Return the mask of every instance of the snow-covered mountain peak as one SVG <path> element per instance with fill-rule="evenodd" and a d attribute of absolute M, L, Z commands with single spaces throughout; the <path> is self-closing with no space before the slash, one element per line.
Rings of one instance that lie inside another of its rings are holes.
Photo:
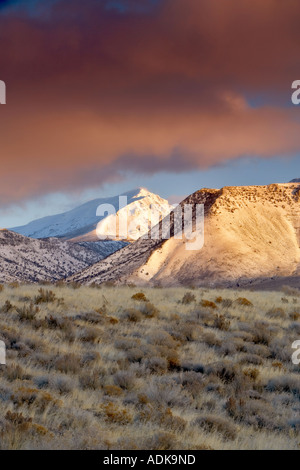
<path fill-rule="evenodd" d="M 11 230 L 31 238 L 41 238 L 58 237 L 75 241 L 98 241 L 100 235 L 102 239 L 120 239 L 119 234 L 115 237 L 111 229 L 115 222 L 120 216 L 120 209 L 124 214 L 125 208 L 122 206 L 127 206 L 128 216 L 128 220 L 132 227 L 135 222 L 136 227 L 128 230 L 128 240 L 134 240 L 144 233 L 148 230 L 148 214 L 151 206 L 157 206 L 161 207 L 163 216 L 167 215 L 173 208 L 168 201 L 142 187 L 139 187 L 116 196 L 104 198 L 98 198 L 87 202 L 69 211 L 35 220 L 26 225 L 13 228 Z M 106 213 L 100 216 L 96 214 L 100 205 L 106 206 L 109 205 L 114 209 L 114 214 L 110 215 Z M 103 222 L 99 232 L 99 223 Z M 95 232 L 98 225 L 98 233 Z"/>

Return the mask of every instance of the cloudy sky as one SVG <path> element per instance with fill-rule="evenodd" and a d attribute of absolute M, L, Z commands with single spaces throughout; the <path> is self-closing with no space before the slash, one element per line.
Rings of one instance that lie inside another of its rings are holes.
<path fill-rule="evenodd" d="M 300 2 L 296 0 L 186 0 L 0 0 L 0 78 L 7 84 L 7 105 L 0 107 L 0 205 L 1 227 L 19 225 L 37 217 L 62 211 L 90 198 L 116 194 L 137 186 L 144 186 L 174 201 L 204 186 L 214 187 L 243 184 L 264 184 L 287 181 L 300 175 L 300 108 L 291 104 L 291 83 L 300 77 L 299 49 L 300 39 Z"/>

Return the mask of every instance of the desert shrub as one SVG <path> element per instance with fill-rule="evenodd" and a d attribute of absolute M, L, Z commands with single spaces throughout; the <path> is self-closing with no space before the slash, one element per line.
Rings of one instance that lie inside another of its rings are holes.
<path fill-rule="evenodd" d="M 281 308 L 273 308 L 266 312 L 266 316 L 273 319 L 284 319 L 286 318 L 286 314 L 285 311 Z"/>
<path fill-rule="evenodd" d="M 231 334 L 232 337 L 240 339 L 244 341 L 245 342 L 253 342 L 253 335 L 250 333 L 252 332 L 250 324 L 245 322 L 238 322 L 237 325 L 238 330 L 237 331 L 233 331 Z"/>
<path fill-rule="evenodd" d="M 57 300 L 55 293 L 53 291 L 40 288 L 38 291 L 39 294 L 34 298 L 34 303 L 38 305 L 38 304 L 45 303 L 50 303 L 55 301 L 56 300 Z"/>
<path fill-rule="evenodd" d="M 107 305 L 108 303 L 104 296 L 103 295 L 103 300 L 104 300 L 101 307 L 95 308 L 95 312 L 99 314 L 99 315 L 103 315 L 103 316 L 107 315 L 108 311 L 106 310 L 108 310 Z"/>
<path fill-rule="evenodd" d="M 182 304 L 187 305 L 191 303 L 196 301 L 196 299 L 195 295 L 189 292 L 186 292 L 183 297 L 181 301 Z"/>
<path fill-rule="evenodd" d="M 220 417 L 216 415 L 205 415 L 199 417 L 195 420 L 193 424 L 198 427 L 202 428 L 205 432 L 214 433 L 219 433 L 224 440 L 234 440 L 237 436 L 237 430 L 235 426 L 227 420 Z"/>
<path fill-rule="evenodd" d="M 273 359 L 276 359 L 280 361 L 287 362 L 291 360 L 292 351 L 291 346 L 292 342 L 291 340 L 290 344 L 288 338 L 282 337 L 284 338 L 277 338 L 273 339 L 270 345 L 270 354 Z"/>
<path fill-rule="evenodd" d="M 8 286 L 13 289 L 16 289 L 20 287 L 20 286 L 19 282 L 15 281 L 14 281 L 10 283 L 9 282 Z"/>
<path fill-rule="evenodd" d="M 34 320 L 36 316 L 39 311 L 39 307 L 35 306 L 31 303 L 29 306 L 25 305 L 22 306 L 24 307 L 16 308 L 20 321 L 30 321 Z"/>
<path fill-rule="evenodd" d="M 162 413 L 160 413 L 158 424 L 163 427 L 170 431 L 178 432 L 180 433 L 184 431 L 187 425 L 187 422 L 182 418 L 178 416 L 175 416 L 170 408 L 168 408 Z"/>
<path fill-rule="evenodd" d="M 0 339 L 3 340 L 8 348 L 12 348 L 14 344 L 15 344 L 19 341 L 20 335 L 18 331 L 16 329 L 9 326 L 7 326 L 3 325 L 1 328 Z"/>
<path fill-rule="evenodd" d="M 300 291 L 299 289 L 288 286 L 283 286 L 281 290 L 287 295 L 290 295 L 296 297 L 300 297 Z"/>
<path fill-rule="evenodd" d="M 220 347 L 219 351 L 221 356 L 231 356 L 235 354 L 238 350 L 236 343 L 236 342 L 229 339 L 230 340 L 223 341 L 221 346 Z"/>
<path fill-rule="evenodd" d="M 205 386 L 206 382 L 202 375 L 196 372 L 192 371 L 186 371 L 188 372 L 184 372 L 176 379 L 178 383 L 180 383 L 182 386 L 194 399 L 199 396 L 203 390 Z"/>
<path fill-rule="evenodd" d="M 48 388 L 49 386 L 49 376 L 43 375 L 41 376 L 39 376 L 35 377 L 33 381 L 35 386 L 36 386 L 40 389 Z"/>
<path fill-rule="evenodd" d="M 127 358 L 129 362 L 141 362 L 144 357 L 145 357 L 145 353 L 139 348 L 131 348 L 126 351 L 126 358 Z"/>
<path fill-rule="evenodd" d="M 32 352 L 29 346 L 23 342 L 19 341 L 17 343 L 13 343 L 11 346 L 11 349 L 17 351 L 18 351 L 18 356 L 20 357 L 24 357 L 28 356 Z"/>
<path fill-rule="evenodd" d="M 166 372 L 169 364 L 166 358 L 156 356 L 148 358 L 144 361 L 144 363 L 149 372 L 155 374 L 162 374 Z"/>
<path fill-rule="evenodd" d="M 52 437 L 47 428 L 39 424 L 32 422 L 32 418 L 25 417 L 20 413 L 7 412 L 5 416 L 5 420 L 1 430 L 0 431 L 0 449 L 7 450 L 7 449 L 14 450 L 20 450 L 28 448 L 28 446 L 36 446 L 41 443 L 47 433 Z"/>
<path fill-rule="evenodd" d="M 101 381 L 99 375 L 96 370 L 91 370 L 93 371 L 83 371 L 79 376 L 79 382 L 80 386 L 84 389 L 91 389 L 96 390 L 100 388 L 101 386 Z"/>
<path fill-rule="evenodd" d="M 122 408 L 120 407 L 116 404 L 112 402 L 110 402 L 103 406 L 103 408 L 105 419 L 108 422 L 121 425 L 126 425 L 131 423 L 133 418 L 126 408 Z"/>
<path fill-rule="evenodd" d="M 65 354 L 57 358 L 54 365 L 56 369 L 60 371 L 60 372 L 77 374 L 80 369 L 80 359 L 77 355 L 70 353 L 72 354 Z"/>
<path fill-rule="evenodd" d="M 83 355 L 81 359 L 81 364 L 84 366 L 88 364 L 90 364 L 100 360 L 101 358 L 101 357 L 98 351 L 94 351 L 88 351 L 85 353 Z"/>
<path fill-rule="evenodd" d="M 263 344 L 257 344 L 245 342 L 243 351 L 251 355 L 257 355 L 263 358 L 268 358 L 272 356 L 271 352 L 268 346 L 267 346 Z"/>
<path fill-rule="evenodd" d="M 225 408 L 229 415 L 235 420 L 255 427 L 259 429 L 276 429 L 276 422 L 274 419 L 274 409 L 268 403 L 255 400 L 236 399 L 235 397 L 230 397 L 226 403 Z"/>
<path fill-rule="evenodd" d="M 169 333 L 163 330 L 155 330 L 157 331 L 151 333 L 148 337 L 148 342 L 153 345 L 159 345 L 164 346 L 168 348 L 174 348 L 178 346 L 178 344 Z"/>
<path fill-rule="evenodd" d="M 34 327 L 38 329 L 41 328 L 46 328 L 52 330 L 57 330 L 63 332 L 64 334 L 63 338 L 69 342 L 73 342 L 76 338 L 74 327 L 74 322 L 72 322 L 70 318 L 53 316 L 54 315 L 50 315 L 41 320 L 35 320 Z"/>
<path fill-rule="evenodd" d="M 105 395 L 112 396 L 116 396 L 116 397 L 120 396 L 124 393 L 121 387 L 114 385 L 105 385 L 104 387 Z"/>
<path fill-rule="evenodd" d="M 215 316 L 211 314 L 213 313 L 212 312 L 208 310 L 202 310 L 196 309 L 191 313 L 190 320 L 196 320 L 204 326 L 213 326 L 213 324 Z"/>
<path fill-rule="evenodd" d="M 138 338 L 134 338 L 123 337 L 116 339 L 116 340 L 114 344 L 115 348 L 118 349 L 122 350 L 127 351 L 134 348 L 138 348 L 141 344 L 141 340 Z"/>
<path fill-rule="evenodd" d="M 108 322 L 112 325 L 115 325 L 119 323 L 119 320 L 115 317 L 110 316 L 106 316 L 106 318 L 105 318 L 107 322 Z"/>
<path fill-rule="evenodd" d="M 185 389 L 184 391 L 179 384 L 174 383 L 170 379 L 160 382 L 152 381 L 144 392 L 147 397 L 149 402 L 156 406 L 161 407 L 161 406 L 173 408 L 174 407 L 185 407 L 190 405 L 192 401 L 191 397 Z"/>
<path fill-rule="evenodd" d="M 18 302 L 27 302 L 31 301 L 31 297 L 27 295 L 22 295 L 24 296 L 20 296 L 18 300 L 20 301 Z"/>
<path fill-rule="evenodd" d="M 132 322 L 137 322 L 141 321 L 143 317 L 141 312 L 138 310 L 133 308 L 129 308 L 121 315 L 121 319 L 123 319 Z"/>
<path fill-rule="evenodd" d="M 78 340 L 82 342 L 88 342 L 93 343 L 102 336 L 102 331 L 97 328 L 90 326 L 86 326 L 88 327 L 83 328 L 82 327 L 78 333 Z"/>
<path fill-rule="evenodd" d="M 80 289 L 81 285 L 79 282 L 72 282 L 69 284 L 74 290 L 79 289 Z"/>
<path fill-rule="evenodd" d="M 160 451 L 163 450 L 175 450 L 177 449 L 179 444 L 176 435 L 173 434 L 168 432 L 159 432 L 146 439 L 143 445 L 143 449 L 148 450 Z"/>
<path fill-rule="evenodd" d="M 262 322 L 256 322 L 252 331 L 253 338 L 253 342 L 256 344 L 264 345 L 268 347 L 270 343 L 272 338 L 272 334 L 270 330 L 266 324 Z"/>
<path fill-rule="evenodd" d="M 3 370 L 3 374 L 8 381 L 12 382 L 16 380 L 28 380 L 30 377 L 19 364 L 13 363 L 11 364 L 7 364 L 7 366 Z"/>
<path fill-rule="evenodd" d="M 150 302 L 146 302 L 141 311 L 146 318 L 157 318 L 159 314 L 159 310 Z"/>
<path fill-rule="evenodd" d="M 51 315 L 48 317 L 46 316 L 44 322 L 47 328 L 52 329 L 67 330 L 72 327 L 72 323 L 70 319 L 65 317 L 60 317 Z"/>
<path fill-rule="evenodd" d="M 231 299 L 222 299 L 222 302 L 221 300 L 222 307 L 226 308 L 230 308 L 232 306 L 233 302 Z"/>
<path fill-rule="evenodd" d="M 300 378 L 286 375 L 287 376 L 280 376 L 273 378 L 269 380 L 266 387 L 267 391 L 272 392 L 284 392 L 291 393 L 297 396 L 300 396 Z"/>
<path fill-rule="evenodd" d="M 3 424 L 0 428 L 0 450 L 11 449 L 21 449 L 25 443 L 32 426 L 32 418 L 26 417 L 21 413 L 15 412 L 8 410 L 5 415 Z"/>
<path fill-rule="evenodd" d="M 283 366 L 282 362 L 278 361 L 273 361 L 272 363 L 272 367 L 279 369 L 282 369 L 283 367 Z"/>
<path fill-rule="evenodd" d="M 246 298 L 242 297 L 239 297 L 239 298 L 235 300 L 235 304 L 242 306 L 253 306 L 253 303 Z"/>
<path fill-rule="evenodd" d="M 174 339 L 177 340 L 181 342 L 192 341 L 196 341 L 199 339 L 202 332 L 203 331 L 201 327 L 193 322 L 188 322 L 181 325 L 180 324 L 180 329 L 178 329 L 170 331 L 171 334 Z"/>
<path fill-rule="evenodd" d="M 33 403 L 37 409 L 41 412 L 45 411 L 46 408 L 50 405 L 60 406 L 62 402 L 60 402 L 49 393 L 45 391 L 41 391 L 35 388 L 19 387 L 14 393 L 11 397 L 11 399 L 15 406 L 19 407 L 26 404 L 29 408 Z"/>
<path fill-rule="evenodd" d="M 61 288 L 67 286 L 67 285 L 66 281 L 62 280 L 57 280 L 59 281 L 56 281 L 54 285 L 59 288 Z"/>
<path fill-rule="evenodd" d="M 211 375 L 215 375 L 225 383 L 232 383 L 235 379 L 239 373 L 236 367 L 236 366 L 229 362 L 216 362 L 206 367 L 205 370 L 206 374 Z"/>
<path fill-rule="evenodd" d="M 52 395 L 49 392 L 45 391 L 40 391 L 40 392 L 35 403 L 35 405 L 37 408 L 39 413 L 43 413 L 47 408 L 61 408 L 63 404 L 63 402 Z"/>
<path fill-rule="evenodd" d="M 103 282 L 100 286 L 96 284 L 93 286 L 95 287 L 97 286 L 99 288 L 103 287 L 102 286 L 106 288 L 112 288 L 117 284 L 113 281 L 107 281 Z"/>
<path fill-rule="evenodd" d="M 300 318 L 300 312 L 296 311 L 291 312 L 289 314 L 289 318 L 293 321 L 298 321 Z"/>
<path fill-rule="evenodd" d="M 225 331 L 228 331 L 230 327 L 231 323 L 230 320 L 226 319 L 225 315 L 216 315 L 215 319 L 214 320 L 213 326 L 218 329 Z"/>
<path fill-rule="evenodd" d="M 284 298 L 281 298 L 282 303 L 289 303 L 289 300 L 288 299 L 283 297 Z"/>
<path fill-rule="evenodd" d="M 288 426 L 289 426 L 293 429 L 298 433 L 300 432 L 300 419 L 298 418 L 293 418 L 288 421 Z"/>
<path fill-rule="evenodd" d="M 148 300 L 144 293 L 140 292 L 139 292 L 135 294 L 130 297 L 134 300 L 146 302 L 148 302 Z"/>
<path fill-rule="evenodd" d="M 225 405 L 225 409 L 229 415 L 231 417 L 235 419 L 238 417 L 238 413 L 239 409 L 242 404 L 242 400 L 241 399 L 237 400 L 236 397 L 232 397 L 232 396 L 228 398 Z"/>
<path fill-rule="evenodd" d="M 258 365 L 262 365 L 264 361 L 262 357 L 258 355 L 254 354 L 244 354 L 240 361 L 240 364 L 249 364 Z"/>
<path fill-rule="evenodd" d="M 15 425 L 20 425 L 24 423 L 30 423 L 32 422 L 32 418 L 26 417 L 21 413 L 15 412 L 8 410 L 5 416 L 5 419 L 11 423 Z"/>
<path fill-rule="evenodd" d="M 247 377 L 249 377 L 251 380 L 256 381 L 259 375 L 259 370 L 256 368 L 248 368 L 243 370 L 243 374 Z"/>
<path fill-rule="evenodd" d="M 300 322 L 293 322 L 289 327 L 289 329 L 298 335 L 300 335 Z"/>
<path fill-rule="evenodd" d="M 129 390 L 133 388 L 134 388 L 135 380 L 135 375 L 130 371 L 118 371 L 118 372 L 114 374 L 113 378 L 114 382 L 115 385 L 123 389 Z"/>
<path fill-rule="evenodd" d="M 221 296 L 219 296 L 215 299 L 215 303 L 222 303 L 223 299 Z"/>
<path fill-rule="evenodd" d="M 2 312 L 5 313 L 11 312 L 11 311 L 16 308 L 11 304 L 12 303 L 8 300 L 7 299 L 1 309 Z"/>
<path fill-rule="evenodd" d="M 99 309 L 98 309 L 93 312 L 88 312 L 79 314 L 71 318 L 75 319 L 73 320 L 78 320 L 93 324 L 100 324 L 104 323 L 106 313 Z"/>
<path fill-rule="evenodd" d="M 71 379 L 67 376 L 63 375 L 58 375 L 60 376 L 51 377 L 49 381 L 49 385 L 51 389 L 57 390 L 60 394 L 65 394 L 69 393 L 73 391 L 76 385 L 76 383 Z"/>
<path fill-rule="evenodd" d="M 159 426 L 165 428 L 169 431 L 179 432 L 180 433 L 184 431 L 186 427 L 187 423 L 185 420 L 178 416 L 175 416 L 170 408 L 164 408 L 160 407 L 155 409 L 151 405 L 145 407 L 139 414 L 138 418 L 140 422 L 148 423 L 149 422 L 153 422 Z"/>
<path fill-rule="evenodd" d="M 157 352 L 163 357 L 167 359 L 168 363 L 168 369 L 171 370 L 180 370 L 181 366 L 181 364 L 178 352 L 173 348 L 168 348 L 170 347 L 159 345 L 161 346 L 157 346 Z"/>
<path fill-rule="evenodd" d="M 4 287 L 1 283 L 0 285 L 0 291 L 1 293 L 4 289 Z"/>
<path fill-rule="evenodd" d="M 212 301 L 211 301 L 204 299 L 201 302 L 201 306 L 205 308 L 216 309 L 217 309 L 217 305 Z"/>
<path fill-rule="evenodd" d="M 211 347 L 217 347 L 221 346 L 221 342 L 218 338 L 213 332 L 207 331 L 208 332 L 203 332 L 203 334 L 201 336 L 201 341 Z"/>

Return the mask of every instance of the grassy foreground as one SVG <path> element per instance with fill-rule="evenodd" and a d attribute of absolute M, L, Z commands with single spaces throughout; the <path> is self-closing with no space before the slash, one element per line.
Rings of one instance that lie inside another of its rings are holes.
<path fill-rule="evenodd" d="M 0 338 L 7 346 L 7 365 L 0 367 L 0 449 L 149 449 L 153 450 L 186 449 L 300 449 L 300 366 L 292 363 L 292 343 L 300 338 L 300 291 L 288 289 L 284 292 L 262 292 L 176 288 L 99 287 L 16 285 L 0 288 Z"/>

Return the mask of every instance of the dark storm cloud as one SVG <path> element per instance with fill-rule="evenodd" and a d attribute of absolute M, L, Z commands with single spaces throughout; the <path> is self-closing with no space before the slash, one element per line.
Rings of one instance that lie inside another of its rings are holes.
<path fill-rule="evenodd" d="M 5 203 L 45 192 L 83 187 L 118 178 L 126 170 L 146 173 L 207 167 L 246 155 L 265 157 L 293 154 L 300 150 L 300 110 L 290 107 L 291 84 L 300 74 L 298 65 L 300 4 L 295 0 L 243 0 L 164 0 L 160 2 L 134 1 L 59 0 L 52 2 L 38 2 L 34 14 L 21 6 L 0 17 L 0 49 L 1 79 L 7 83 L 7 105 L 0 107 L 0 133 L 2 168 L 0 198 Z"/>

